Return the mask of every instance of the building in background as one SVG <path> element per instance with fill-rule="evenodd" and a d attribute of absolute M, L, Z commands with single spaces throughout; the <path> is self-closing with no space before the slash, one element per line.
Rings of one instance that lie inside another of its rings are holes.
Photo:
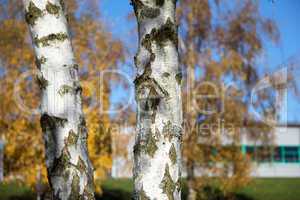
<path fill-rule="evenodd" d="M 274 133 L 274 143 L 271 147 L 267 147 L 259 144 L 255 144 L 253 141 L 249 140 L 245 137 L 243 137 L 241 146 L 243 153 L 247 154 L 251 156 L 255 166 L 251 176 L 258 177 L 300 177 L 300 124 L 289 124 L 287 125 L 277 126 Z"/>
<path fill-rule="evenodd" d="M 241 147 L 243 153 L 251 156 L 254 165 L 252 173 L 252 177 L 300 177 L 300 124 L 290 124 L 277 126 L 274 131 L 274 140 L 273 145 L 267 146 L 257 143 L 247 137 L 247 129 L 243 128 L 246 134 L 242 134 Z M 134 128 L 131 127 L 122 129 L 123 131 L 114 135 L 113 140 L 113 158 L 112 177 L 117 178 L 127 178 L 132 177 L 133 156 L 134 134 Z"/>

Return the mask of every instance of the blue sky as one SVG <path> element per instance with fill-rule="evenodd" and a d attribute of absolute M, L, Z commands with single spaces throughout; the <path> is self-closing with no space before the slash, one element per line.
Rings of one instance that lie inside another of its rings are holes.
<path fill-rule="evenodd" d="M 275 71 L 284 63 L 288 62 L 289 58 L 295 56 L 300 56 L 300 0 L 260 0 L 260 10 L 263 15 L 272 19 L 276 22 L 279 28 L 281 37 L 281 41 L 276 45 L 266 42 L 265 43 L 265 52 L 263 57 L 258 61 L 266 67 L 265 70 L 270 72 Z M 137 37 L 134 28 L 135 24 L 134 20 L 128 21 L 128 14 L 132 12 L 132 7 L 129 0 L 102 0 L 100 7 L 102 17 L 115 38 L 120 39 L 125 42 L 132 56 L 136 50 L 137 42 Z M 289 94 L 287 103 L 288 107 L 288 121 L 300 121 L 300 119 L 296 110 L 300 110 L 299 100 L 296 100 L 293 95 Z M 119 102 L 119 99 L 127 99 L 128 94 L 122 92 L 122 88 L 116 86 L 115 92 L 112 94 L 111 99 L 113 103 Z M 128 65 L 122 66 L 122 70 L 132 76 L 132 64 L 130 60 Z"/>

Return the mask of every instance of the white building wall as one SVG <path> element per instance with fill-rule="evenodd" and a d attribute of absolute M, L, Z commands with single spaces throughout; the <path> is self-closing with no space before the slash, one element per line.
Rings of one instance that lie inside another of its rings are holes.
<path fill-rule="evenodd" d="M 254 177 L 300 177 L 300 163 L 254 163 L 253 171 L 251 175 Z M 112 177 L 117 178 L 122 178 L 126 177 L 128 178 L 132 177 L 132 173 L 133 155 L 132 151 L 134 142 L 134 134 L 129 134 L 127 133 L 130 138 L 127 146 L 128 156 L 127 158 L 121 157 L 114 157 L 113 160 Z M 300 146 L 300 126 L 294 126 L 282 127 L 284 126 L 275 128 L 275 145 L 280 146 Z M 245 133 L 242 138 L 241 145 L 254 145 L 255 143 L 247 138 Z M 224 143 L 230 144 L 230 141 L 224 138 Z M 183 176 L 187 175 L 183 170 Z"/>
<path fill-rule="evenodd" d="M 296 178 L 300 178 L 300 164 L 298 163 L 262 163 L 264 164 L 260 164 L 255 167 L 251 175 L 254 177 L 267 177 L 265 178 L 273 177 L 277 177 Z"/>

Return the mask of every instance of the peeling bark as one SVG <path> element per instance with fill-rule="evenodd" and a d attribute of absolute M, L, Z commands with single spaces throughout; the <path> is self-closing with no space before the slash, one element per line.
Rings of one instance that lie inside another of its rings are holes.
<path fill-rule="evenodd" d="M 137 68 L 137 76 L 135 80 L 136 96 L 136 100 L 138 105 L 137 114 L 137 132 L 134 150 L 134 169 L 135 199 L 143 200 L 141 199 L 177 200 L 181 199 L 181 189 L 180 185 L 181 171 L 181 153 L 182 131 L 181 74 L 178 59 L 178 39 L 177 26 L 175 20 L 175 16 L 176 0 L 132 0 L 132 2 L 137 20 L 139 36 L 139 48 L 134 60 Z"/>
<path fill-rule="evenodd" d="M 37 81 L 40 86 L 42 98 L 41 107 L 41 125 L 44 136 L 46 151 L 46 162 L 49 182 L 52 190 L 52 198 L 58 200 L 77 200 L 81 199 L 88 200 L 94 199 L 93 174 L 93 168 L 89 159 L 87 149 L 87 130 L 82 110 L 81 89 L 78 76 L 78 66 L 75 61 L 67 26 L 64 10 L 64 5 L 62 0 L 23 0 L 25 11 L 25 17 L 30 29 L 36 56 L 36 65 L 39 70 Z"/>

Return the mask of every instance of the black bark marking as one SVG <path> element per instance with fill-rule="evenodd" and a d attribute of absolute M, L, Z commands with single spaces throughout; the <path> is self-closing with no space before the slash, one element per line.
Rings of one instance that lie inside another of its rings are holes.
<path fill-rule="evenodd" d="M 79 195 L 80 187 L 80 178 L 77 173 L 73 175 L 73 177 L 71 187 L 71 192 L 68 199 L 71 200 L 79 200 L 80 198 L 80 193 Z"/>
<path fill-rule="evenodd" d="M 181 141 L 182 139 L 182 128 L 178 126 L 174 125 L 169 121 L 168 120 L 167 124 L 164 125 L 163 130 L 163 135 L 166 140 L 167 138 L 170 143 L 173 138 L 176 138 Z"/>
<path fill-rule="evenodd" d="M 68 120 L 67 119 L 51 116 L 50 116 L 47 114 L 43 114 L 41 118 L 41 123 L 42 129 L 43 131 L 47 131 L 48 130 L 53 131 L 60 127 L 64 127 L 65 123 L 67 123 Z"/>
<path fill-rule="evenodd" d="M 132 0 L 131 3 L 133 6 L 135 13 L 136 16 L 142 18 L 140 19 L 146 18 L 150 18 L 150 19 L 158 17 L 160 14 L 160 9 L 158 8 L 148 7 L 150 6 L 145 5 L 142 1 L 138 0 Z M 160 6 L 159 7 L 165 2 L 162 0 L 156 0 L 156 6 Z"/>
<path fill-rule="evenodd" d="M 60 0 L 60 4 L 63 11 L 65 11 L 65 5 L 64 0 Z"/>
<path fill-rule="evenodd" d="M 160 186 L 163 191 L 167 196 L 169 200 L 174 200 L 174 192 L 176 188 L 176 185 L 172 179 L 171 175 L 170 175 L 168 163 L 167 165 L 166 163 L 164 176 L 160 185 Z"/>
<path fill-rule="evenodd" d="M 43 55 L 42 57 L 38 58 L 35 59 L 35 63 L 38 69 L 41 69 L 42 64 L 45 64 L 47 60 Z"/>
<path fill-rule="evenodd" d="M 143 186 L 140 191 L 139 197 L 140 195 L 139 200 L 150 200 L 150 199 L 146 194 L 143 188 Z"/>
<path fill-rule="evenodd" d="M 152 53 L 151 48 L 152 41 L 154 41 L 160 46 L 164 46 L 166 41 L 172 41 L 176 48 L 178 48 L 178 39 L 177 26 L 172 22 L 170 18 L 168 18 L 165 24 L 160 27 L 159 29 L 153 28 L 149 34 L 146 34 L 141 43 L 150 53 Z"/>
<path fill-rule="evenodd" d="M 48 1 L 47 6 L 46 4 L 46 9 L 48 13 L 54 15 L 58 15 L 59 13 L 60 7 L 58 5 L 52 4 L 52 3 Z"/>
<path fill-rule="evenodd" d="M 35 25 L 36 20 L 40 17 L 42 16 L 42 10 L 37 7 L 31 0 L 28 7 L 28 9 L 25 13 L 25 19 L 28 24 L 32 26 Z"/>
<path fill-rule="evenodd" d="M 62 96 L 69 93 L 70 94 L 75 94 L 80 93 L 82 92 L 82 88 L 78 81 L 74 81 L 72 86 L 68 85 L 64 84 L 66 85 L 62 85 L 58 91 L 58 93 L 61 97 Z"/>
<path fill-rule="evenodd" d="M 65 170 L 63 173 L 63 177 L 65 182 L 67 182 L 69 180 L 70 176 L 70 171 L 69 170 Z"/>
<path fill-rule="evenodd" d="M 83 140 L 86 140 L 87 138 L 87 131 L 85 118 L 82 116 L 80 116 L 78 127 L 78 131 L 80 136 L 81 136 Z"/>
<path fill-rule="evenodd" d="M 42 74 L 38 74 L 36 77 L 36 82 L 41 90 L 46 89 L 46 88 L 49 84 L 48 80 L 46 80 L 44 76 Z"/>
<path fill-rule="evenodd" d="M 158 8 L 152 8 L 147 6 L 143 6 L 140 13 L 141 17 L 146 18 L 155 18 L 160 15 L 160 9 Z"/>
<path fill-rule="evenodd" d="M 64 171 L 65 173 L 66 169 L 70 167 L 71 165 L 70 161 L 71 157 L 71 156 L 66 146 L 62 149 L 60 157 L 54 159 L 53 165 L 50 168 L 49 173 L 50 177 L 56 176 L 60 176 L 65 177 Z"/>
<path fill-rule="evenodd" d="M 157 141 L 152 134 L 152 133 L 148 135 L 146 146 L 146 152 L 147 152 L 149 156 L 153 157 L 158 148 L 156 144 Z"/>
<path fill-rule="evenodd" d="M 75 64 L 74 63 L 73 68 L 78 71 L 79 69 L 79 65 L 77 64 Z"/>
<path fill-rule="evenodd" d="M 177 73 L 175 76 L 176 82 L 177 80 L 178 85 L 181 85 L 182 79 L 182 73 L 180 72 L 181 73 Z"/>
<path fill-rule="evenodd" d="M 173 165 L 176 164 L 177 158 L 176 148 L 175 147 L 173 143 L 169 151 L 169 157 Z"/>
<path fill-rule="evenodd" d="M 143 93 L 144 89 L 148 88 L 150 92 L 149 93 L 148 97 L 145 99 L 141 99 L 141 105 L 143 115 L 148 115 L 150 111 L 151 113 L 152 111 L 151 118 L 154 123 L 157 109 L 160 102 L 163 97 L 167 97 L 168 95 L 167 91 L 163 89 L 162 88 L 157 82 L 154 78 L 151 78 L 152 71 L 151 67 L 151 63 L 155 60 L 155 55 L 152 51 L 151 46 L 151 37 L 148 33 L 144 38 L 142 42 L 142 45 L 149 51 L 150 55 L 149 61 L 146 65 L 143 74 L 137 77 L 134 81 L 136 88 L 137 94 Z M 135 61 L 137 67 L 137 60 L 135 56 Z M 159 95 L 162 94 L 164 95 Z"/>
<path fill-rule="evenodd" d="M 71 131 L 70 129 L 69 134 L 66 140 L 65 145 L 70 146 L 72 145 L 76 145 L 78 141 L 79 135 L 77 134 L 72 130 Z"/>
<path fill-rule="evenodd" d="M 153 157 L 158 148 L 156 144 L 157 142 L 157 141 L 149 129 L 146 134 L 146 139 L 140 139 L 134 146 L 134 153 L 136 156 L 143 152 L 147 154 L 151 157 Z"/>
<path fill-rule="evenodd" d="M 74 92 L 74 88 L 72 86 L 66 85 L 62 85 L 59 90 L 58 93 L 61 97 L 62 96 L 68 93 L 73 93 Z"/>
<path fill-rule="evenodd" d="M 94 196 L 94 189 L 93 191 L 92 187 L 86 186 L 84 190 L 83 196 L 87 198 L 87 200 L 94 200 L 95 199 Z"/>
<path fill-rule="evenodd" d="M 38 47 L 43 46 L 43 47 L 48 46 L 51 44 L 49 43 L 54 41 L 58 41 L 62 42 L 65 41 L 68 37 L 67 33 L 57 33 L 55 34 L 51 34 L 47 36 L 45 36 L 41 38 L 36 37 L 34 38 L 34 42 Z"/>
<path fill-rule="evenodd" d="M 170 75 L 170 73 L 166 72 L 165 71 L 162 75 L 163 77 L 168 78 Z"/>
<path fill-rule="evenodd" d="M 79 157 L 77 164 L 77 168 L 80 172 L 80 173 L 84 174 L 87 170 L 87 168 L 85 164 L 85 163 L 81 157 Z"/>
<path fill-rule="evenodd" d="M 182 186 L 181 181 L 180 179 L 181 175 L 180 175 L 176 183 L 176 187 L 178 192 L 182 191 L 181 190 L 181 184 Z"/>
<path fill-rule="evenodd" d="M 164 5 L 165 1 L 166 0 L 156 0 L 156 5 L 160 7 L 162 7 Z"/>

